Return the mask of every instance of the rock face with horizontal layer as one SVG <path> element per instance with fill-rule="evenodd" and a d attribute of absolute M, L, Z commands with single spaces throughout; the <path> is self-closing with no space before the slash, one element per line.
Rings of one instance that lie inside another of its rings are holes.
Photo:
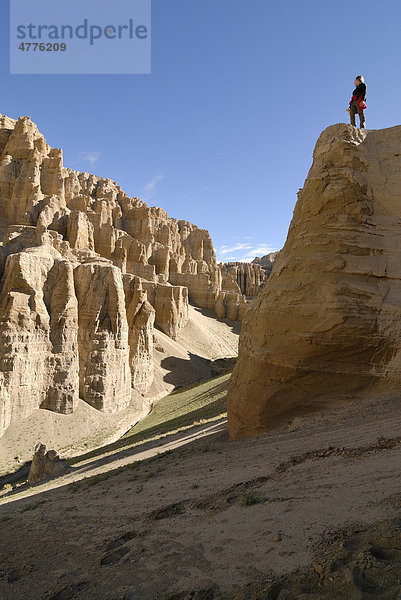
<path fill-rule="evenodd" d="M 114 181 L 64 168 L 62 150 L 51 148 L 29 117 L 22 117 L 17 121 L 0 115 L 0 436 L 11 422 L 28 416 L 34 409 L 43 408 L 62 413 L 75 411 L 79 397 L 100 411 L 111 412 L 123 410 L 129 405 L 133 389 L 142 394 L 149 390 L 153 379 L 153 324 L 175 340 L 188 322 L 188 301 L 211 310 L 221 318 L 241 319 L 248 304 L 244 295 L 250 288 L 236 282 L 236 275 L 223 275 L 208 232 L 186 221 L 169 218 L 166 212 L 125 194 Z M 250 278 L 257 276 L 257 266 Z"/>
<path fill-rule="evenodd" d="M 259 434 L 287 422 L 296 415 L 371 394 L 398 393 L 401 380 L 401 256 L 401 126 L 380 130 L 365 131 L 344 123 L 328 127 L 318 139 L 311 168 L 304 186 L 299 195 L 285 245 L 279 255 L 269 280 L 246 313 L 240 338 L 239 355 L 228 390 L 228 424 L 231 439 Z"/>

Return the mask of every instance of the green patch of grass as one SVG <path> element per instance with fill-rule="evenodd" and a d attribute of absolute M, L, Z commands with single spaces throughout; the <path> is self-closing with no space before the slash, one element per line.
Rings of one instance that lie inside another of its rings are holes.
<path fill-rule="evenodd" d="M 133 447 L 147 441 L 154 441 L 166 436 L 195 426 L 214 421 L 226 416 L 226 396 L 230 373 L 226 373 L 204 382 L 174 392 L 157 402 L 150 414 L 137 424 L 124 436 L 114 443 L 73 458 L 68 461 L 70 465 L 77 465 L 93 458 Z M 148 460 L 158 460 L 167 453 L 163 453 Z"/>
<path fill-rule="evenodd" d="M 199 448 L 199 451 L 203 453 L 206 452 L 208 452 L 212 450 L 209 446 L 203 446 Z"/>
<path fill-rule="evenodd" d="M 262 503 L 266 502 L 266 497 L 261 497 L 250 494 L 245 493 L 240 496 L 239 501 L 241 506 L 251 506 L 260 503 Z"/>
<path fill-rule="evenodd" d="M 51 500 L 40 500 L 42 501 L 38 501 L 35 503 L 26 505 L 20 512 L 22 513 L 25 512 L 34 510 L 40 506 L 50 501 Z"/>
<path fill-rule="evenodd" d="M 107 472 L 98 475 L 88 480 L 87 484 L 90 486 L 96 485 L 98 483 L 107 480 L 111 475 L 111 474 Z"/>
<path fill-rule="evenodd" d="M 0 523 L 2 523 L 10 520 L 11 518 L 11 517 L 7 515 L 3 515 L 5 516 L 0 517 Z"/>
<path fill-rule="evenodd" d="M 219 415 L 226 413 L 226 394 L 230 374 L 224 374 L 207 381 L 173 393 L 160 400 L 149 415 L 124 436 L 125 441 L 140 434 L 146 438 L 173 431 L 186 425 L 190 426 L 199 424 Z"/>
<path fill-rule="evenodd" d="M 93 477 L 87 479 L 87 482 L 88 486 L 92 486 L 98 483 L 106 480 L 120 473 L 125 470 L 126 466 L 122 466 L 107 472 L 101 473 Z"/>

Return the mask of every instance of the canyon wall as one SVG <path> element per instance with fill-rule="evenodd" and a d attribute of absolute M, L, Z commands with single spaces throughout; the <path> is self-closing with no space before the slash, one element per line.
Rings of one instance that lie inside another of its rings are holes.
<path fill-rule="evenodd" d="M 249 300 L 244 295 L 255 291 L 258 286 L 234 285 L 237 276 L 228 276 L 217 261 L 209 233 L 186 221 L 169 218 L 165 211 L 128 196 L 114 181 L 64 167 L 62 150 L 50 147 L 29 117 L 22 117 L 17 121 L 0 115 L 0 435 L 13 420 L 21 418 L 40 407 L 66 414 L 75 411 L 79 397 L 100 411 L 117 412 L 130 404 L 132 388 L 145 395 L 153 381 L 153 327 L 157 326 L 175 340 L 188 321 L 188 302 L 212 311 L 220 318 L 241 319 Z M 257 279 L 258 268 L 248 276 Z"/>

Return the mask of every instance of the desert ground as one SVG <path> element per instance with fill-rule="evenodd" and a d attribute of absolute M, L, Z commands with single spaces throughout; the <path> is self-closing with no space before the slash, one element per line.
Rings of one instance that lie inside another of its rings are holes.
<path fill-rule="evenodd" d="M 229 372 L 176 392 L 157 404 L 149 415 L 121 439 L 108 446 L 70 459 L 70 471 L 59 479 L 29 487 L 22 482 L 6 487 L 0 501 L 0 599 L 62 600 L 77 599 L 132 600 L 244 600 L 369 599 L 394 600 L 401 597 L 401 470 L 400 399 L 385 397 L 353 402 L 311 415 L 297 417 L 280 429 L 249 439 L 229 441 L 224 413 L 225 393 Z"/>

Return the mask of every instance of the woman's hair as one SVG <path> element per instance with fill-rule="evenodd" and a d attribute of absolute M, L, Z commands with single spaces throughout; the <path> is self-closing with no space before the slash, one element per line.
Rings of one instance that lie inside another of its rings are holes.
<path fill-rule="evenodd" d="M 355 78 L 357 79 L 362 83 L 364 83 L 364 79 L 363 75 L 359 75 Z"/>

